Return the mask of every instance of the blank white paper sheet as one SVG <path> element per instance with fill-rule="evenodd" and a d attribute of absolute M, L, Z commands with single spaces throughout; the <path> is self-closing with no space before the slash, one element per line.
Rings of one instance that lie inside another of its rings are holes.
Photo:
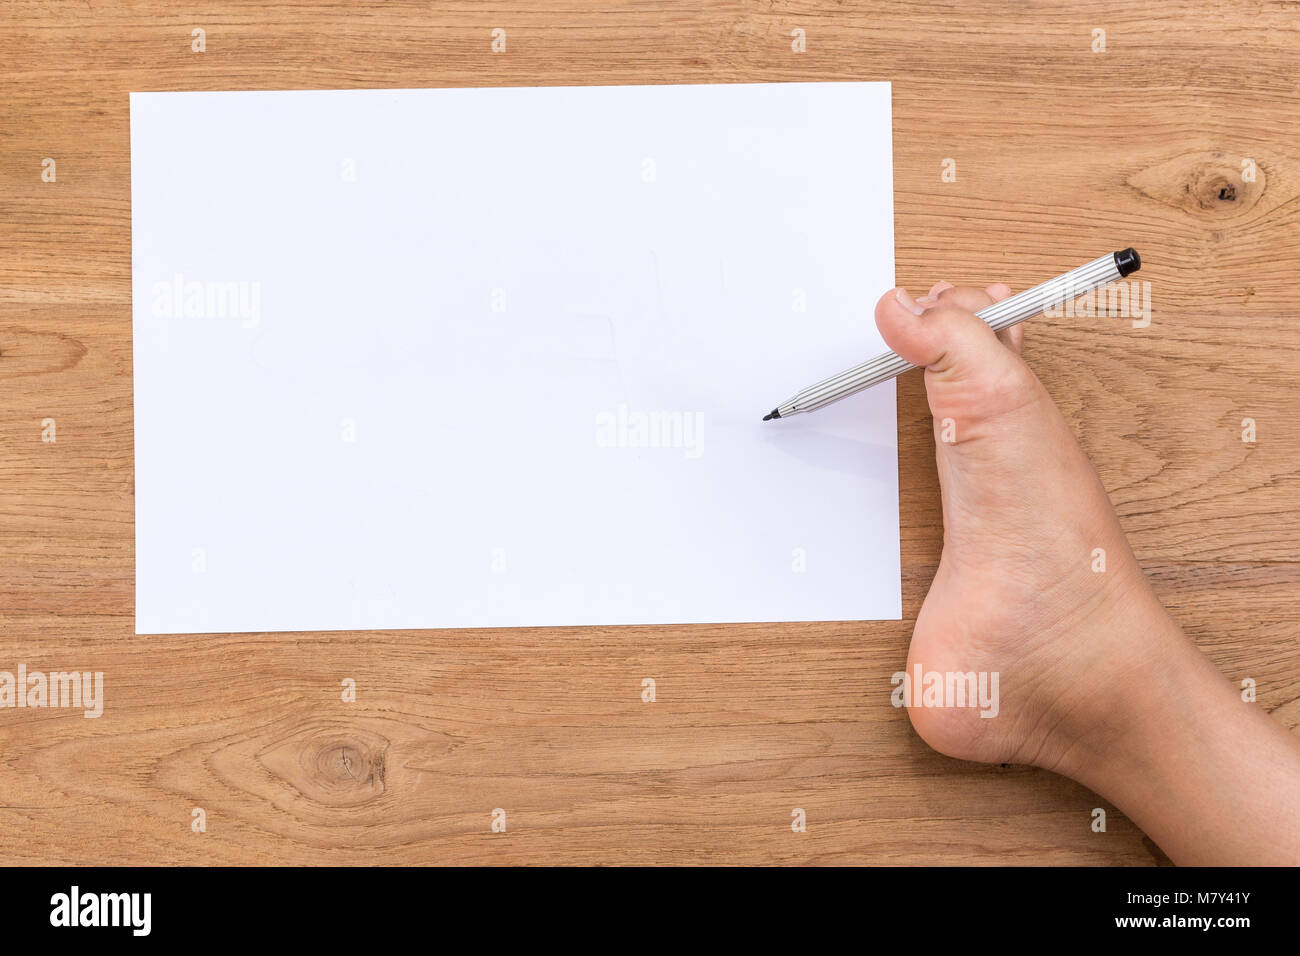
<path fill-rule="evenodd" d="M 787 84 L 131 94 L 137 633 L 170 633 L 899 619 L 901 614 L 895 400 L 892 382 L 809 415 L 762 423 L 762 415 L 800 389 L 885 350 L 873 322 L 874 301 L 894 284 L 890 88 L 886 83 Z"/>

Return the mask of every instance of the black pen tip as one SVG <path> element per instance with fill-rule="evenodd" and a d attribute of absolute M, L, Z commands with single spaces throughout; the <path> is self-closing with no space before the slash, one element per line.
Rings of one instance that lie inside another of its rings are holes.
<path fill-rule="evenodd" d="M 764 416 L 762 420 L 766 421 L 780 418 L 779 410 L 773 409 L 771 412 Z"/>

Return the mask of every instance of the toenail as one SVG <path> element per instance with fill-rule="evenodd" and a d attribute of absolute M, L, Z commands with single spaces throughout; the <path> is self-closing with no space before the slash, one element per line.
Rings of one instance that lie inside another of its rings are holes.
<path fill-rule="evenodd" d="M 924 307 L 916 303 L 906 291 L 903 287 L 899 287 L 895 289 L 895 296 L 898 302 L 915 315 L 920 315 L 925 311 Z"/>

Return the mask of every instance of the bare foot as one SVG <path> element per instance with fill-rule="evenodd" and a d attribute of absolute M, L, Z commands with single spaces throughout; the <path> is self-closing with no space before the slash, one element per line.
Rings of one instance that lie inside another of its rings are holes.
<path fill-rule="evenodd" d="M 1199 864 L 1299 864 L 1300 860 L 1300 740 L 1227 681 L 1166 614 L 1137 564 L 1099 479 L 1052 400 L 1019 355 L 1020 329 L 994 334 L 973 312 L 1009 294 L 1007 287 L 954 288 L 942 282 L 918 303 L 897 289 L 877 303 L 876 322 L 892 349 L 923 368 L 934 424 L 946 535 L 941 562 L 914 629 L 907 670 L 945 675 L 944 706 L 947 675 L 999 673 L 997 708 L 933 706 L 914 688 L 908 716 L 929 745 L 946 754 L 975 761 L 1029 763 L 1069 775 L 1115 803 L 1177 862 Z"/>
<path fill-rule="evenodd" d="M 956 288 L 942 282 L 917 304 L 902 289 L 885 294 L 876 307 L 877 326 L 893 350 L 923 368 L 934 427 L 945 530 L 942 560 L 917 621 L 909 653 L 909 672 L 998 673 L 999 702 L 996 717 L 970 707 L 908 707 L 913 727 L 933 748 L 952 756 L 979 761 L 1027 763 L 1067 771 L 1079 747 L 1109 745 L 1098 726 L 1113 720 L 1112 696 L 1146 663 L 1155 663 L 1183 638 L 1175 626 L 1152 628 L 1135 647 L 1125 622 L 1136 617 L 1166 619 L 1125 539 L 1105 491 L 1058 409 L 1019 354 L 1020 326 L 997 335 L 972 313 L 1010 294 L 1008 287 Z"/>

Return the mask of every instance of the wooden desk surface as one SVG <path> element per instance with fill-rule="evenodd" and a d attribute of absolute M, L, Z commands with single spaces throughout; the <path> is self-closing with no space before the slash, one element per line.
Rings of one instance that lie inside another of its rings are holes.
<path fill-rule="evenodd" d="M 1260 706 L 1300 726 L 1300 383 L 1300 10 L 1294 2 L 1161 3 L 1140 11 L 1110 4 L 689 2 L 231 2 L 213 4 L 7 0 L 0 9 L 0 247 L 0 670 L 103 670 L 107 703 L 98 721 L 69 710 L 0 709 L 0 863 L 1152 863 L 1164 856 L 1113 808 L 1106 834 L 1090 832 L 1095 794 L 1043 771 L 964 764 L 928 751 L 888 695 L 941 549 L 941 519 L 923 382 L 914 374 L 899 383 L 904 622 L 896 623 L 150 637 L 133 635 L 133 498 L 128 91 L 655 83 L 870 79 L 893 81 L 897 275 L 903 285 L 1004 280 L 1019 289 L 1117 246 L 1140 248 L 1154 308 L 1147 330 L 1120 320 L 1037 320 L 1028 327 L 1025 352 L 1093 457 L 1145 568 L 1173 614 L 1233 681 L 1254 678 Z M 507 810 L 507 832 L 490 832 L 493 808 Z M 356 679 L 357 702 L 341 702 L 340 681 Z M 791 832 L 794 807 L 807 810 L 807 833 Z M 492 29 L 506 29 L 506 53 L 491 52 Z M 657 680 L 657 701 L 641 702 L 644 677 Z M 1242 419 L 1256 421 L 1257 442 L 1242 442 Z M 206 833 L 191 831 L 193 808 L 206 811 Z M 806 30 L 806 53 L 792 52 L 793 29 Z M 204 29 L 206 51 L 192 52 L 192 29 Z M 956 182 L 941 181 L 945 158 L 956 161 Z M 1093 52 L 1093 29 L 1105 29 L 1105 52 Z M 55 159 L 56 181 L 42 181 L 44 159 Z M 44 419 L 54 419 L 56 442 L 42 441 Z"/>

